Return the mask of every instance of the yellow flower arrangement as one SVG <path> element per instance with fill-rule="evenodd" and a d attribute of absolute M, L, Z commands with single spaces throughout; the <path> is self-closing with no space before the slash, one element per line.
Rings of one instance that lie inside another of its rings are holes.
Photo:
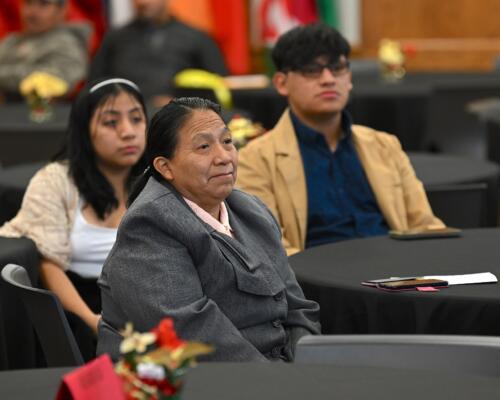
<path fill-rule="evenodd" d="M 42 122 L 51 118 L 52 110 L 50 103 L 53 98 L 62 96 L 68 92 L 68 86 L 67 82 L 56 76 L 49 73 L 39 71 L 35 71 L 22 80 L 19 87 L 20 92 L 26 99 L 30 107 L 30 115 L 31 119 L 37 122 Z"/>
<path fill-rule="evenodd" d="M 405 55 L 399 42 L 388 39 L 381 39 L 378 52 L 378 57 L 382 67 L 382 73 L 384 78 L 390 81 L 396 81 L 402 78 L 406 72 L 404 67 L 405 59 Z"/>
<path fill-rule="evenodd" d="M 204 70 L 196 69 L 185 69 L 174 76 L 174 83 L 177 87 L 211 89 L 213 90 L 217 99 L 222 106 L 227 109 L 232 109 L 232 98 L 230 90 L 222 77 L 216 74 Z"/>
<path fill-rule="evenodd" d="M 22 80 L 20 84 L 20 91 L 22 95 L 26 97 L 32 95 L 42 98 L 47 99 L 63 96 L 68 90 L 68 85 L 65 81 L 58 77 L 49 73 L 38 71 L 32 73 Z"/>
<path fill-rule="evenodd" d="M 248 141 L 263 134 L 265 130 L 261 124 L 252 122 L 250 119 L 244 118 L 238 115 L 236 115 L 229 121 L 228 126 L 229 129 L 232 133 L 233 141 L 236 147 L 239 148 L 243 147 Z"/>

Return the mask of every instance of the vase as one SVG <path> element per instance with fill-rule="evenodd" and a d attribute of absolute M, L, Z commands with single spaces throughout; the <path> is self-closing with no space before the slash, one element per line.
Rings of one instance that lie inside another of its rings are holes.
<path fill-rule="evenodd" d="M 32 98 L 28 100 L 29 108 L 30 106 L 30 112 L 29 116 L 31 120 L 37 123 L 43 123 L 48 121 L 52 119 L 53 115 L 53 107 L 51 103 L 50 99 L 41 98 L 37 96 L 36 98 Z"/>
<path fill-rule="evenodd" d="M 403 64 L 382 64 L 382 75 L 383 79 L 387 82 L 398 82 L 402 79 L 403 79 L 406 73 L 406 71 Z"/>

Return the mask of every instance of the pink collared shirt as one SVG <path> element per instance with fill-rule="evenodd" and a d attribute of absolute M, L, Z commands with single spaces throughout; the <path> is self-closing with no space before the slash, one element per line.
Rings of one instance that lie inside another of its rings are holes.
<path fill-rule="evenodd" d="M 227 235 L 233 237 L 232 233 L 232 229 L 229 223 L 228 213 L 224 202 L 221 202 L 220 209 L 220 213 L 219 217 L 220 221 L 216 219 L 206 211 L 199 206 L 195 203 L 184 197 L 183 197 L 186 202 L 192 210 L 201 220 L 209 225 L 214 229 L 219 232 Z"/>

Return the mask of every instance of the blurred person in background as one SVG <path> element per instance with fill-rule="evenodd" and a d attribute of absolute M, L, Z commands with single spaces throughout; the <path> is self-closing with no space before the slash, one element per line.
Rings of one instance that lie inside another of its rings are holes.
<path fill-rule="evenodd" d="M 16 216 L 0 228 L 0 235 L 8 237 L 26 237 L 34 241 L 41 256 L 40 275 L 42 283 L 59 297 L 68 317 L 83 356 L 87 360 L 95 356 L 96 332 L 101 310 L 100 294 L 97 283 L 104 261 L 115 241 L 117 228 L 124 213 L 130 186 L 134 177 L 143 172 L 144 168 L 143 156 L 147 122 L 145 105 L 137 86 L 132 81 L 116 78 L 99 82 L 82 90 L 72 108 L 68 130 L 66 144 L 54 161 L 43 168 L 33 177 L 26 191 L 21 208 Z"/>
<path fill-rule="evenodd" d="M 66 82 L 71 89 L 86 78 L 88 65 L 88 41 L 90 33 L 90 27 L 85 24 L 65 24 L 64 19 L 67 7 L 66 0 L 22 0 L 21 9 L 21 16 L 23 28 L 22 32 L 10 34 L 0 42 L 0 93 L 14 99 L 19 98 L 19 85 L 22 80 L 34 72 L 45 72 L 57 76 Z"/>
<path fill-rule="evenodd" d="M 240 162 L 237 186 L 258 197 L 270 208 L 281 225 L 284 243 L 289 255 L 306 248 L 347 239 L 387 234 L 389 230 L 422 230 L 443 228 L 444 224 L 434 216 L 424 190 L 398 140 L 395 136 L 363 126 L 353 124 L 352 118 L 345 109 L 353 85 L 349 63 L 350 45 L 338 31 L 324 24 L 320 23 L 296 27 L 281 36 L 271 53 L 276 69 L 273 82 L 278 92 L 287 98 L 289 107 L 269 133 L 252 141 L 240 151 Z"/>
<path fill-rule="evenodd" d="M 152 100 L 155 105 L 160 106 L 164 104 L 172 97 L 172 80 L 175 74 L 187 68 L 203 69 L 221 75 L 227 75 L 227 71 L 222 54 L 216 44 L 208 35 L 177 20 L 169 14 L 168 0 L 133 0 L 136 18 L 126 26 L 108 32 L 91 65 L 90 78 L 94 79 L 109 76 L 122 76 L 137 83 L 148 100 Z"/>

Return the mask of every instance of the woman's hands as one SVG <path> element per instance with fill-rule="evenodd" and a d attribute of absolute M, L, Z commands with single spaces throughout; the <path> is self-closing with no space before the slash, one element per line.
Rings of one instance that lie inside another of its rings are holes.
<path fill-rule="evenodd" d="M 91 312 L 91 313 L 84 321 L 93 331 L 97 336 L 98 328 L 98 324 L 101 317 L 101 315 L 99 314 L 95 314 Z"/>

